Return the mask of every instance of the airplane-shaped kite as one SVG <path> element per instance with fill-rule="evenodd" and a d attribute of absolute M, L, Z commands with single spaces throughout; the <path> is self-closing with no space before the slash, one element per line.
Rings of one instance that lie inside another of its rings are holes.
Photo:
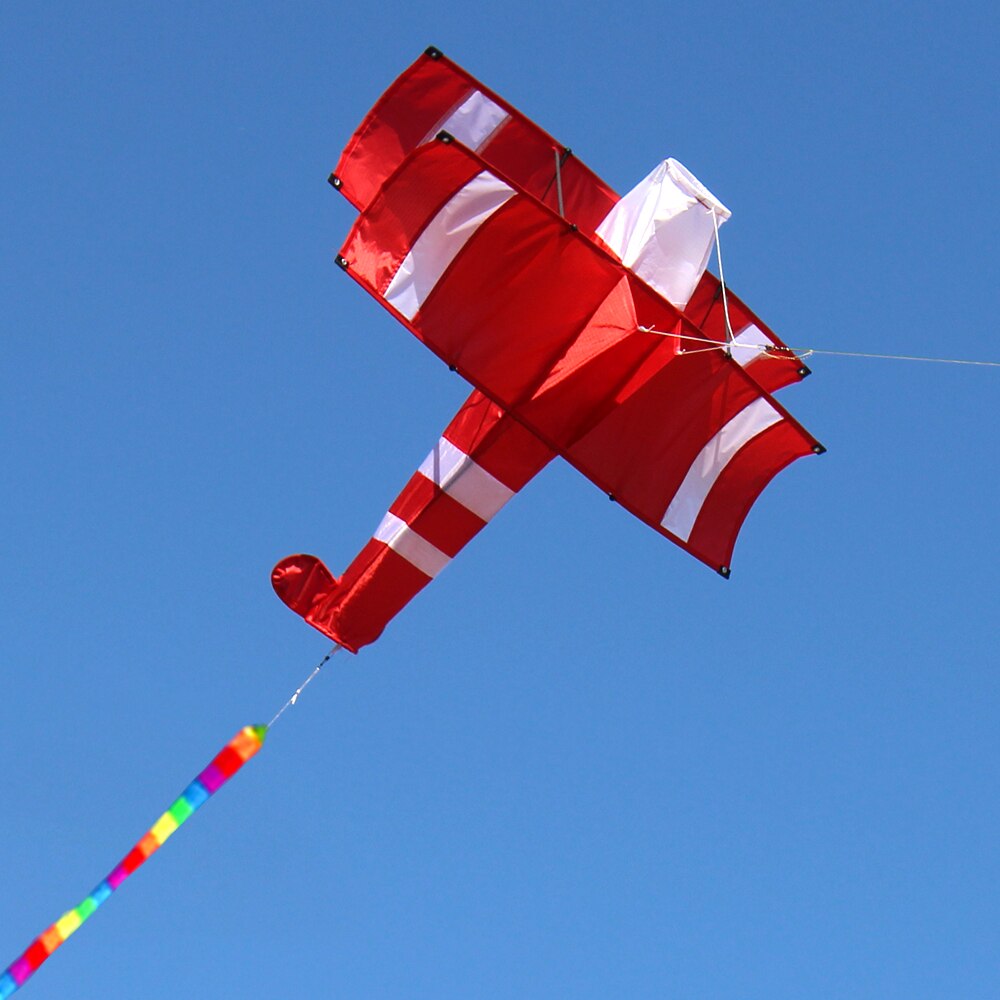
<path fill-rule="evenodd" d="M 279 562 L 271 576 L 280 599 L 318 630 L 352 653 L 377 639 L 387 624 L 554 455 L 563 457 L 632 514 L 727 578 L 735 540 L 747 512 L 767 483 L 789 462 L 825 450 L 770 394 L 808 374 L 800 359 L 705 267 L 728 211 L 683 165 L 668 159 L 622 199 L 543 130 L 432 47 L 393 83 L 350 138 L 330 181 L 360 212 L 336 263 L 475 389 L 392 505 L 373 536 L 338 580 L 317 557 L 296 554 Z"/>

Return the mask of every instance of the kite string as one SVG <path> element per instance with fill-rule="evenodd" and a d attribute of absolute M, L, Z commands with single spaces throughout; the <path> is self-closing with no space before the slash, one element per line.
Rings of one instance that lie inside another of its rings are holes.
<path fill-rule="evenodd" d="M 814 348 L 800 348 L 778 347 L 772 343 L 748 343 L 738 345 L 745 349 L 763 351 L 773 357 L 792 356 L 807 357 L 812 354 L 870 359 L 893 360 L 993 367 L 1000 367 L 1000 362 L 992 361 L 945 358 L 827 350 Z M 730 348 L 730 342 L 708 339 L 701 336 L 680 334 L 669 331 L 660 331 L 650 326 L 640 326 L 639 331 L 674 337 L 679 340 L 711 345 L 700 349 L 681 351 L 685 355 Z"/>
<path fill-rule="evenodd" d="M 839 351 L 816 349 L 796 349 L 794 352 L 804 357 L 812 354 L 870 359 L 893 360 L 977 366 L 1000 367 L 1000 362 L 992 361 L 915 356 Z"/>
<path fill-rule="evenodd" d="M 798 356 L 804 358 L 814 354 L 822 355 L 871 359 L 909 361 L 991 367 L 1000 367 L 1000 362 L 915 356 L 839 351 L 805 348 L 778 348 L 773 343 L 761 344 L 740 344 L 747 349 L 763 351 L 773 357 L 785 354 Z M 716 256 L 719 270 L 719 279 L 722 301 L 726 341 L 715 341 L 692 335 L 672 334 L 680 340 L 694 341 L 712 346 L 679 352 L 688 355 L 723 349 L 731 357 L 735 339 L 729 313 L 727 289 L 724 275 L 718 216 L 714 207 L 712 213 Z M 644 332 L 661 332 L 649 327 L 639 327 Z"/>
<path fill-rule="evenodd" d="M 714 230 L 716 254 L 719 270 L 720 285 L 726 334 L 726 344 L 727 354 L 731 354 L 731 346 L 734 336 L 730 320 L 726 285 L 724 276 L 718 217 L 717 212 L 713 206 L 712 215 Z"/>
<path fill-rule="evenodd" d="M 295 704 L 298 698 L 303 691 L 316 676 L 327 662 L 339 651 L 343 648 L 338 642 L 333 647 L 313 669 L 309 675 L 273 717 L 267 725 L 268 730 L 273 726 L 287 709 Z"/>

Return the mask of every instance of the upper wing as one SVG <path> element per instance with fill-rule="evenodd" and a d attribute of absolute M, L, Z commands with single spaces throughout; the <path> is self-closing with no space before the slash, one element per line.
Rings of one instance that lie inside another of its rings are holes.
<path fill-rule="evenodd" d="M 281 599 L 315 628 L 353 652 L 377 639 L 391 619 L 472 539 L 513 495 L 552 459 L 554 453 L 521 425 L 478 391 L 473 392 L 391 506 L 371 538 L 338 580 L 317 557 L 305 555 L 288 556 L 274 568 L 271 581 Z"/>
<path fill-rule="evenodd" d="M 561 189 L 564 217 L 591 237 L 621 199 L 610 186 L 540 127 L 433 47 L 400 75 L 369 112 L 344 149 L 331 180 L 356 208 L 365 211 L 383 184 L 412 151 L 444 130 L 477 154 L 490 166 L 553 210 L 558 210 Z M 810 370 L 784 345 L 780 338 L 727 287 L 727 305 L 736 343 L 732 355 L 766 391 L 773 392 L 804 377 Z M 710 340 L 724 341 L 727 336 L 719 278 L 706 270 L 684 313 Z M 557 155 L 560 165 L 557 185 L 555 161 Z"/>
<path fill-rule="evenodd" d="M 704 337 L 692 322 L 590 239 L 464 147 L 446 140 L 420 146 L 402 161 L 359 217 L 337 261 L 443 360 L 638 517 L 726 576 L 736 535 L 751 504 L 769 480 L 795 458 L 823 449 L 734 359 L 717 350 L 677 354 L 677 338 Z"/>

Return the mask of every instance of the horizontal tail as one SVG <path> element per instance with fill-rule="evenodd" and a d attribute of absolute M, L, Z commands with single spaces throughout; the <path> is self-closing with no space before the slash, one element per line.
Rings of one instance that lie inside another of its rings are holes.
<path fill-rule="evenodd" d="M 339 582 L 319 558 L 307 554 L 294 554 L 283 559 L 274 566 L 271 575 L 272 587 L 278 596 L 290 609 L 331 639 L 352 652 L 358 652 L 345 639 L 314 616 L 313 612 L 333 598 Z"/>

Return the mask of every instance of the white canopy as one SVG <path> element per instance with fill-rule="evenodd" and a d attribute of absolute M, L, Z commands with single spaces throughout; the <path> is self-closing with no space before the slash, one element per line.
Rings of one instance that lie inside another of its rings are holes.
<path fill-rule="evenodd" d="M 731 213 L 695 176 L 676 160 L 671 158 L 662 162 L 642 181 L 619 201 L 596 230 L 597 234 L 621 258 L 622 262 L 679 308 L 685 307 L 707 266 L 714 240 L 715 217 L 720 225 L 730 218 Z"/>

